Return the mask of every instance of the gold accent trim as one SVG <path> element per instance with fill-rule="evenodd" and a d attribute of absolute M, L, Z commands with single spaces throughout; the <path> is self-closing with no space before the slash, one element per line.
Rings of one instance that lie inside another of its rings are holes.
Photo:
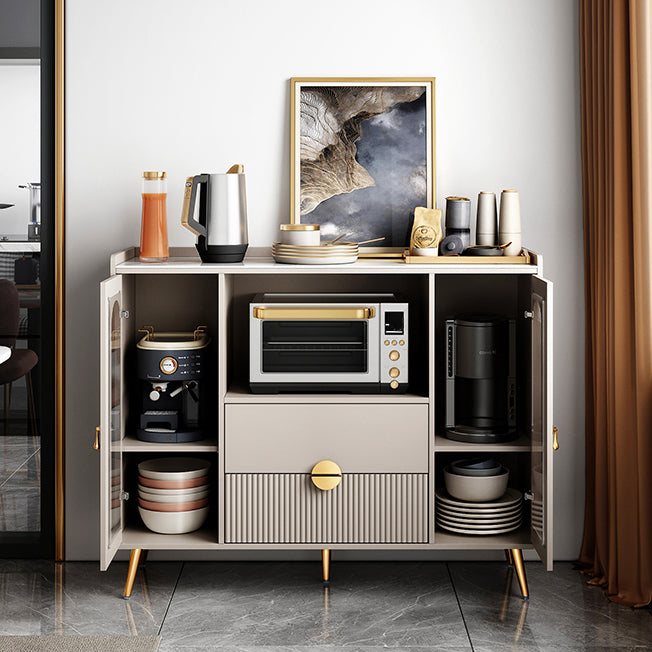
<path fill-rule="evenodd" d="M 337 487 L 340 483 L 342 479 L 342 472 L 340 468 L 336 463 L 329 460 L 322 460 L 315 465 L 311 472 L 311 479 L 314 485 L 319 489 L 323 491 L 329 491 Z"/>
<path fill-rule="evenodd" d="M 65 0 L 55 0 L 55 179 L 54 184 L 55 208 L 55 258 L 54 262 L 55 314 L 55 428 L 54 436 L 55 462 L 55 561 L 63 561 L 65 557 L 65 336 L 65 194 L 65 121 L 65 47 Z"/>
<path fill-rule="evenodd" d="M 445 198 L 446 200 L 455 201 L 465 201 L 469 202 L 471 200 L 470 199 L 466 197 L 456 196 L 449 196 Z"/>
<path fill-rule="evenodd" d="M 365 84 L 400 84 L 409 83 L 430 85 L 430 102 L 432 131 L 430 139 L 431 147 L 431 202 L 428 208 L 436 208 L 437 189 L 436 182 L 436 77 L 342 77 L 338 78 L 328 77 L 292 77 L 290 81 L 290 93 L 291 97 L 290 108 L 291 113 L 290 120 L 291 147 L 290 156 L 290 223 L 300 223 L 300 215 L 295 215 L 296 193 L 296 183 L 295 172 L 297 163 L 295 159 L 297 122 L 296 117 L 296 89 L 297 83 L 322 83 L 326 84 L 340 82 L 346 84 L 360 83 Z M 392 253 L 392 247 L 387 247 L 387 254 L 381 251 L 364 257 L 386 258 L 400 257 Z"/>
<path fill-rule="evenodd" d="M 194 180 L 194 176 L 188 176 L 185 181 L 182 209 L 181 220 L 181 225 L 197 236 L 202 235 L 195 228 L 191 226 L 189 222 L 190 200 L 192 192 L 192 188 Z"/>
<path fill-rule="evenodd" d="M 142 177 L 147 180 L 161 180 L 167 178 L 167 173 L 164 171 L 145 171 L 142 173 Z"/>
<path fill-rule="evenodd" d="M 316 224 L 301 224 L 296 223 L 292 224 L 280 224 L 280 231 L 316 231 L 320 230 L 320 226 Z"/>
<path fill-rule="evenodd" d="M 245 170 L 244 169 L 244 165 L 242 164 L 234 164 L 227 170 L 227 174 L 244 174 Z"/>
<path fill-rule="evenodd" d="M 555 451 L 559 449 L 558 435 L 558 431 L 557 427 L 553 427 L 553 450 L 556 450 Z"/>
<path fill-rule="evenodd" d="M 344 319 L 365 320 L 370 319 L 375 317 L 375 307 L 354 308 L 284 308 L 254 307 L 253 312 L 253 317 L 261 320 L 268 319 L 305 320 L 337 320 Z"/>
<path fill-rule="evenodd" d="M 100 448 L 100 433 L 101 429 L 98 425 L 95 429 L 95 438 L 93 446 L 94 450 L 99 450 Z"/>

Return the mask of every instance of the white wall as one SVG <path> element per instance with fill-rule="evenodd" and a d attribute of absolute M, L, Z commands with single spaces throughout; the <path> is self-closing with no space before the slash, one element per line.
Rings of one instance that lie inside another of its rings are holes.
<path fill-rule="evenodd" d="M 524 245 L 544 254 L 546 275 L 555 282 L 555 423 L 560 429 L 561 448 L 555 459 L 555 550 L 557 559 L 573 559 L 578 551 L 583 519 L 583 300 L 577 3 L 561 0 L 537 2 L 517 0 L 378 0 L 374 3 L 344 0 L 321 3 L 296 0 L 222 2 L 159 0 L 96 2 L 66 1 L 67 462 L 67 558 L 98 558 L 98 460 L 90 445 L 98 418 L 98 282 L 108 274 L 108 254 L 139 241 L 141 170 L 166 169 L 169 176 L 168 212 L 171 245 L 190 245 L 194 240 L 178 225 L 184 177 L 202 171 L 225 171 L 233 162 L 245 163 L 247 175 L 250 245 L 270 245 L 279 223 L 288 220 L 289 186 L 289 77 L 294 76 L 437 76 L 437 170 L 438 206 L 450 193 L 475 197 L 480 190 L 519 189 L 522 200 Z"/>
<path fill-rule="evenodd" d="M 27 236 L 29 213 L 29 190 L 17 187 L 21 184 L 40 181 L 40 68 L 39 64 L 17 65 L 6 61 L 0 63 L 0 158 L 0 203 L 14 204 L 13 207 L 0 210 L 0 236 L 7 234 Z"/>

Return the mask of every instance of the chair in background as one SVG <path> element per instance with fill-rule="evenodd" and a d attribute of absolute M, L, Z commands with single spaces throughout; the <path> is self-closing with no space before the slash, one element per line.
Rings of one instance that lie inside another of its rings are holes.
<path fill-rule="evenodd" d="M 31 421 L 32 435 L 37 436 L 37 425 L 31 374 L 32 370 L 38 362 L 38 355 L 30 349 L 16 349 L 15 345 L 18 334 L 20 309 L 18 290 L 13 282 L 5 279 L 0 279 L 0 345 L 12 348 L 12 354 L 10 358 L 0 365 L 0 385 L 4 385 L 4 434 L 8 434 L 8 417 L 10 408 L 12 383 L 25 376 L 26 381 L 28 397 L 28 409 Z"/>

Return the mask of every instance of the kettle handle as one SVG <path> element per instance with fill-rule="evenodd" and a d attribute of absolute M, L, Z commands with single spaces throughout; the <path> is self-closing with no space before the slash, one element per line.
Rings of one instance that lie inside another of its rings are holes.
<path fill-rule="evenodd" d="M 187 177 L 185 185 L 184 196 L 181 219 L 181 224 L 196 235 L 206 237 L 207 233 L 206 226 L 199 221 L 194 219 L 194 209 L 197 193 L 198 186 L 202 183 L 206 184 L 202 196 L 200 203 L 200 211 L 199 219 L 202 220 L 202 213 L 206 216 L 206 205 L 208 204 L 209 176 L 207 173 L 198 175 Z"/>

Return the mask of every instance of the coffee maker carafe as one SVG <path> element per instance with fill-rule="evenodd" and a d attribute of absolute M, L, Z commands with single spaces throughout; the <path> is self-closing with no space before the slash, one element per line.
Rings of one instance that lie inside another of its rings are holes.
<path fill-rule="evenodd" d="M 446 321 L 446 347 L 447 351 L 446 388 L 446 437 L 452 440 L 473 443 L 498 443 L 516 439 L 515 321 L 504 316 L 481 314 L 462 314 Z"/>
<path fill-rule="evenodd" d="M 201 325 L 193 332 L 167 332 L 155 333 L 151 326 L 140 330 L 146 333 L 137 344 L 137 373 L 140 385 L 141 407 L 137 437 L 143 441 L 162 443 L 175 443 L 196 441 L 205 438 L 206 420 L 204 399 L 207 368 L 207 350 L 210 339 Z"/>
<path fill-rule="evenodd" d="M 181 220 L 183 226 L 199 237 L 196 247 L 202 261 L 208 263 L 233 263 L 242 261 L 248 246 L 246 198 L 244 166 L 235 164 L 224 174 L 202 174 L 189 177 L 186 180 Z M 194 218 L 196 198 L 199 192 L 198 220 Z"/>

